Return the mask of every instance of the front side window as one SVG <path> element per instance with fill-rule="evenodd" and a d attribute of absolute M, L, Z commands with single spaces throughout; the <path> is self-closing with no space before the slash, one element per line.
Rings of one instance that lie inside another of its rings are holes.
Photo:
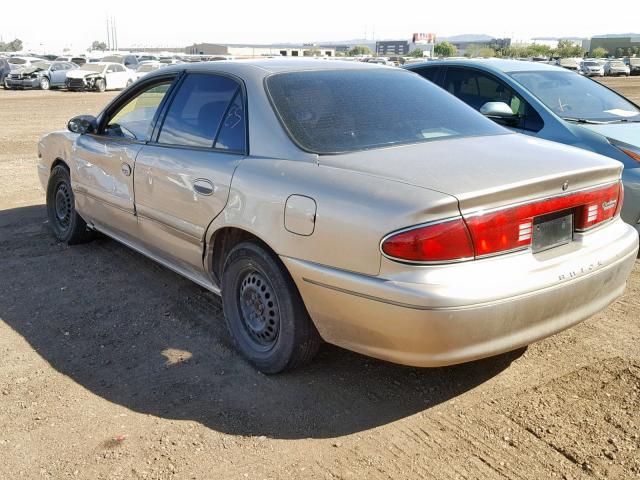
<path fill-rule="evenodd" d="M 557 115 L 568 120 L 603 122 L 640 121 L 640 109 L 621 96 L 594 81 L 574 73 L 561 71 L 545 71 L 515 72 L 510 75 L 543 103 L 543 104 Z"/>
<path fill-rule="evenodd" d="M 194 73 L 187 76 L 181 85 L 167 112 L 158 141 L 167 144 L 197 147 L 213 147 L 216 137 L 223 122 L 227 123 L 228 111 L 232 110 L 230 106 L 240 89 L 240 85 L 232 79 L 224 76 Z M 229 125 L 234 125 L 233 121 L 229 120 Z"/>
<path fill-rule="evenodd" d="M 105 129 L 105 134 L 109 136 L 118 137 L 125 137 L 133 140 L 146 141 L 150 139 L 153 119 L 162 101 L 172 82 L 173 81 L 166 81 L 149 88 L 129 101 L 116 112 L 110 119 Z"/>
<path fill-rule="evenodd" d="M 523 115 L 525 107 L 524 103 L 516 93 L 510 87 L 491 76 L 479 71 L 471 69 L 455 68 L 449 68 L 447 71 L 444 86 L 445 89 L 475 109 L 480 110 L 483 105 L 489 102 L 500 102 L 505 103 L 510 106 L 514 114 Z"/>
<path fill-rule="evenodd" d="M 266 86 L 275 110 L 292 139 L 304 150 L 320 154 L 334 154 L 404 144 L 417 143 L 447 138 L 501 134 L 508 132 L 473 110 L 432 83 L 406 70 L 386 68 L 349 69 L 305 71 L 274 74 L 267 78 Z"/>

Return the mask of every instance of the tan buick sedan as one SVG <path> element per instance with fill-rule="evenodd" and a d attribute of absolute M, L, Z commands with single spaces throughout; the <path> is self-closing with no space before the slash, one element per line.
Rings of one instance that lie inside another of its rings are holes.
<path fill-rule="evenodd" d="M 463 362 L 508 351 L 556 333 L 596 313 L 622 294 L 638 251 L 638 233 L 618 218 L 622 201 L 621 164 L 586 151 L 509 132 L 418 75 L 390 67 L 334 61 L 282 59 L 177 65 L 150 73 L 111 102 L 97 117 L 81 116 L 69 120 L 69 131 L 51 133 L 40 140 L 38 173 L 47 192 L 48 218 L 58 240 L 72 244 L 89 239 L 98 230 L 221 295 L 227 323 L 238 349 L 262 372 L 275 373 L 309 362 L 322 340 L 375 357 L 415 366 L 437 366 Z"/>

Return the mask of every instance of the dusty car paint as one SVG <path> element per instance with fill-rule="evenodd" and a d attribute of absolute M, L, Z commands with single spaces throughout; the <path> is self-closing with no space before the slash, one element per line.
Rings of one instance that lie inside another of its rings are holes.
<path fill-rule="evenodd" d="M 265 76 L 278 72 L 313 69 L 388 68 L 339 62 L 293 61 L 260 61 L 252 62 L 222 62 L 165 68 L 144 78 L 188 71 L 221 73 L 239 79 L 246 93 L 249 148 L 246 154 L 223 154 L 212 150 L 171 148 L 151 142 L 123 142 L 90 134 L 52 133 L 40 139 L 38 172 L 45 189 L 51 166 L 64 161 L 70 168 L 76 207 L 88 224 L 217 293 L 222 289 L 215 241 L 231 228 L 255 235 L 278 255 L 291 275 L 320 334 L 325 340 L 372 356 L 410 365 L 430 366 L 457 363 L 507 351 L 543 338 L 591 316 L 622 294 L 639 246 L 636 232 L 617 217 L 590 232 L 576 233 L 571 243 L 534 255 L 529 249 L 455 264 L 413 265 L 390 260 L 381 254 L 380 242 L 388 233 L 410 226 L 618 182 L 622 168 L 621 164 L 590 152 L 505 132 L 498 135 L 443 140 L 339 155 L 317 155 L 300 150 L 284 132 L 264 89 Z M 311 230 L 288 228 L 286 207 L 291 196 L 312 199 L 316 209 Z M 203 196 L 194 191 L 195 182 L 207 178 L 216 187 L 213 195 Z M 133 175 L 122 168 L 125 164 L 134 169 Z"/>

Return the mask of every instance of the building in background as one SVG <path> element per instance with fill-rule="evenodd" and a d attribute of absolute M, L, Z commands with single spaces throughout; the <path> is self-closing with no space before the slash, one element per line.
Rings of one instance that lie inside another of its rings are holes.
<path fill-rule="evenodd" d="M 335 57 L 336 47 L 322 47 L 314 45 L 260 45 L 238 44 L 226 44 L 198 43 L 185 48 L 184 53 L 192 55 L 215 56 L 250 57 L 273 56 L 299 57 L 308 56 L 318 56 Z"/>
<path fill-rule="evenodd" d="M 375 51 L 376 55 L 408 55 L 409 51 L 409 42 L 406 40 L 384 40 L 382 41 L 376 41 L 375 47 Z"/>
<path fill-rule="evenodd" d="M 595 36 L 591 38 L 588 52 L 598 48 L 603 48 L 611 55 L 628 55 L 627 49 L 636 47 L 640 48 L 640 35 L 618 36 Z M 618 49 L 622 49 L 621 53 Z"/>
<path fill-rule="evenodd" d="M 412 36 L 412 40 L 410 46 L 410 51 L 414 51 L 416 49 L 422 50 L 424 57 L 434 57 L 433 53 L 436 41 L 436 37 L 435 33 L 414 33 Z"/>

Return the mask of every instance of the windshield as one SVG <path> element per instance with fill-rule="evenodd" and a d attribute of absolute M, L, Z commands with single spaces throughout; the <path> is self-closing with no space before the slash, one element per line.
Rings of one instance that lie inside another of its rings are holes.
<path fill-rule="evenodd" d="M 293 72 L 275 74 L 267 78 L 266 86 L 276 111 L 293 140 L 303 149 L 320 154 L 340 153 L 393 145 L 423 142 L 446 138 L 500 134 L 507 132 L 465 104 L 418 75 L 404 70 L 394 69 L 352 69 Z"/>
<path fill-rule="evenodd" d="M 582 65 L 587 66 L 599 66 L 599 64 L 597 62 L 593 61 L 586 61 L 582 63 L 584 64 Z"/>
<path fill-rule="evenodd" d="M 139 72 L 149 72 L 158 68 L 158 66 L 150 64 L 143 64 L 138 67 L 136 71 Z"/>
<path fill-rule="evenodd" d="M 574 73 L 561 71 L 536 71 L 532 72 L 519 72 L 511 73 L 512 77 L 526 88 L 546 106 L 560 117 L 600 122 L 611 122 L 627 120 L 640 121 L 640 110 L 624 98 L 594 81 Z"/>
<path fill-rule="evenodd" d="M 103 64 L 88 63 L 83 66 L 82 66 L 81 70 L 86 71 L 101 73 L 104 69 L 106 65 Z"/>
<path fill-rule="evenodd" d="M 10 58 L 8 61 L 9 63 L 18 65 L 22 64 L 26 64 L 28 62 L 24 59 L 20 58 L 17 58 L 13 57 L 15 58 Z"/>

